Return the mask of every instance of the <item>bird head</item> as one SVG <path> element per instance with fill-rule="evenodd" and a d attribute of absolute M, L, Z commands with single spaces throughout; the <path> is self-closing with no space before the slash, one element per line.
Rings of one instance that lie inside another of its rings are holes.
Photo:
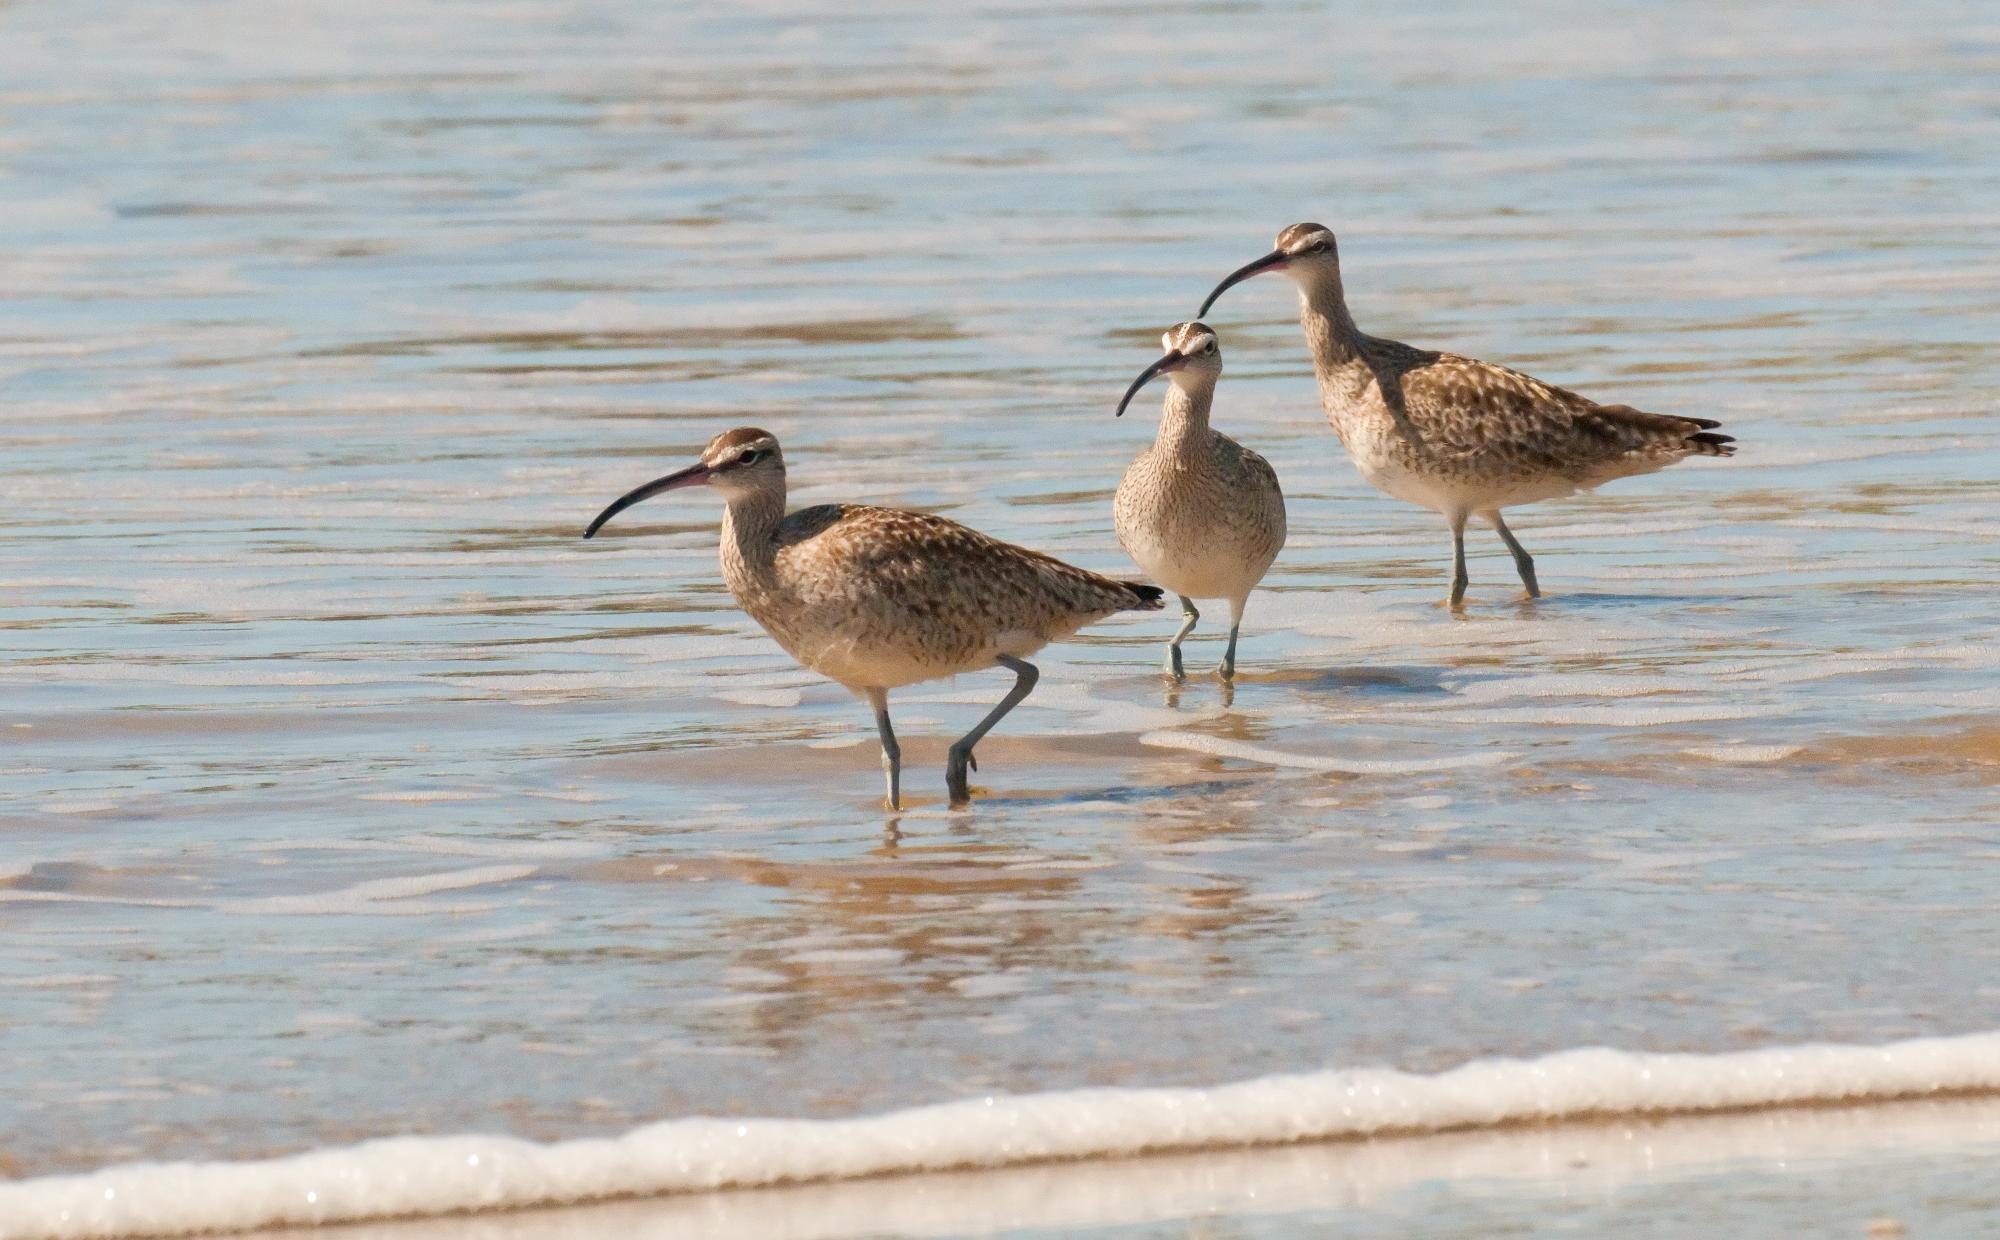
<path fill-rule="evenodd" d="M 1121 416 L 1137 392 L 1155 377 L 1166 373 L 1177 387 L 1212 386 L 1222 370 L 1218 339 L 1214 331 L 1199 321 L 1179 323 L 1162 334 L 1163 355 L 1144 370 L 1128 387 L 1117 408 L 1117 416 Z"/>
<path fill-rule="evenodd" d="M 1301 286 L 1318 281 L 1326 273 L 1338 274 L 1338 255 L 1336 241 L 1331 231 L 1317 223 L 1299 223 L 1287 227 L 1278 234 L 1272 251 L 1231 273 L 1214 288 L 1202 305 L 1200 314 L 1205 315 L 1222 293 L 1239 283 L 1268 271 L 1283 271 Z"/>
<path fill-rule="evenodd" d="M 775 490 L 782 497 L 785 477 L 783 459 L 775 436 L 759 428 L 740 427 L 717 435 L 706 445 L 695 464 L 634 489 L 611 504 L 592 521 L 583 536 L 588 540 L 615 515 L 655 495 L 694 486 L 713 486 L 731 500 Z"/>

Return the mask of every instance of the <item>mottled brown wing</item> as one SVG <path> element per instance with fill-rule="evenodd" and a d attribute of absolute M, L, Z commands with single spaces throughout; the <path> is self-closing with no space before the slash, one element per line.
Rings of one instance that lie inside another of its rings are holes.
<path fill-rule="evenodd" d="M 781 550 L 813 538 L 840 522 L 848 513 L 860 506 L 840 504 L 827 504 L 800 509 L 787 515 L 779 525 L 775 538 Z"/>
<path fill-rule="evenodd" d="M 1266 458 L 1254 450 L 1238 445 L 1244 469 L 1254 485 L 1280 495 L 1282 491 L 1275 469 Z"/>
<path fill-rule="evenodd" d="M 1159 608 L 1160 593 L 1156 588 L 1112 579 L 993 538 L 947 518 L 903 510 L 856 505 L 801 510 L 787 518 L 780 531 L 781 554 L 800 556 L 825 564 L 846 580 L 867 582 L 870 589 L 889 596 L 915 614 L 931 611 L 948 601 L 982 610 L 1012 604 L 1036 611 L 1104 614 L 1121 610 Z"/>
<path fill-rule="evenodd" d="M 1503 442 L 1521 451 L 1557 453 L 1569 443 L 1577 415 L 1593 406 L 1587 399 L 1509 369 L 1450 354 L 1433 354 L 1402 371 L 1395 382 L 1403 407 L 1430 451 L 1450 455 L 1475 452 Z M 1384 395 L 1394 403 L 1388 380 L 1383 382 Z"/>
<path fill-rule="evenodd" d="M 1602 406 L 1579 394 L 1499 365 L 1443 353 L 1429 356 L 1401 372 L 1399 386 L 1404 407 L 1430 451 L 1448 456 L 1492 458 L 1509 469 L 1572 473 L 1637 452 L 1728 454 L 1726 436 L 1697 436 L 1717 422 L 1647 413 L 1625 406 Z"/>
<path fill-rule="evenodd" d="M 1278 547 L 1282 546 L 1286 530 L 1286 513 L 1281 484 L 1274 468 L 1263 455 L 1230 440 L 1240 462 L 1242 484 L 1247 498 L 1255 498 L 1258 512 L 1255 523 L 1276 538 Z M 1271 553 L 1275 556 L 1277 547 Z"/>

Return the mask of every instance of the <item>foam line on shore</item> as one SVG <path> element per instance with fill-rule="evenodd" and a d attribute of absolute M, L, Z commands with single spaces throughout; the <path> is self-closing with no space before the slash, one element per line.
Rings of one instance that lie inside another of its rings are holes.
<path fill-rule="evenodd" d="M 1359 775 L 1382 774 L 1408 774 L 1501 765 L 1515 755 L 1496 751 L 1477 751 L 1430 758 L 1396 759 L 1370 759 L 1347 756 L 1303 754 L 1201 733 L 1176 730 L 1147 731 L 1137 739 L 1144 745 L 1243 760 L 1281 768 Z"/>
<path fill-rule="evenodd" d="M 1483 1128 L 1577 1118 L 1689 1113 L 2000 1092 L 2000 1031 L 1869 1046 L 1809 1045 L 1717 1054 L 1645 1054 L 1598 1048 L 1564 1051 L 1534 1060 L 1480 1060 L 1431 1076 L 1381 1069 L 1347 1069 L 1268 1077 L 1204 1088 L 1109 1088 L 976 1098 L 840 1120 L 690 1118 L 656 1123 L 617 1137 L 537 1143 L 495 1136 L 398 1137 L 260 1161 L 131 1165 L 0 1185 L 0 1237 L 8 1240 L 165 1235 L 505 1209 L 611 1198 L 1132 1154 Z"/>

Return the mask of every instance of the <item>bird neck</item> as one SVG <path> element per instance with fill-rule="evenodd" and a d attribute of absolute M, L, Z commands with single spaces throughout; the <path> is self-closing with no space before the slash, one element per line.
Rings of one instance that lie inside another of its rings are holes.
<path fill-rule="evenodd" d="M 1364 338 L 1355 324 L 1345 301 L 1343 284 L 1338 267 L 1334 266 L 1314 273 L 1313 278 L 1299 285 L 1300 317 L 1316 367 L 1321 372 L 1345 366 L 1359 359 L 1361 342 Z"/>
<path fill-rule="evenodd" d="M 1184 387 L 1179 383 L 1172 383 L 1168 389 L 1156 438 L 1156 450 L 1176 458 L 1191 458 L 1198 454 L 1209 434 L 1209 420 L 1213 391 L 1213 383 L 1199 383 Z"/>
<path fill-rule="evenodd" d="M 737 492 L 728 497 L 721 532 L 721 561 L 726 583 L 739 598 L 745 590 L 767 585 L 775 578 L 777 549 L 775 535 L 783 519 L 786 499 L 783 489 Z"/>

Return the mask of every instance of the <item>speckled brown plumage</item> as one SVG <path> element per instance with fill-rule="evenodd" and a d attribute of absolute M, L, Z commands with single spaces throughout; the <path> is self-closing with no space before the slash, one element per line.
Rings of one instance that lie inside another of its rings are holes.
<path fill-rule="evenodd" d="M 952 749 L 947 778 L 954 803 L 966 800 L 965 769 L 972 764 L 972 746 L 1033 687 L 1037 673 L 1025 659 L 1046 644 L 1119 610 L 1159 610 L 1162 592 L 1155 587 L 1108 578 L 997 540 L 942 517 L 868 505 L 825 504 L 785 515 L 786 471 L 776 438 L 756 428 L 739 428 L 714 437 L 696 465 L 633 491 L 606 509 L 586 536 L 622 509 L 665 490 L 708 483 L 726 497 L 720 555 L 724 580 L 737 603 L 798 661 L 867 698 L 875 708 L 892 808 L 900 805 L 900 754 L 888 721 L 886 692 L 903 685 L 1001 665 L 1017 673 L 1016 687 L 996 709 Z"/>
<path fill-rule="evenodd" d="M 1121 610 L 1159 608 L 1159 592 L 1110 579 L 992 538 L 941 516 L 863 505 L 825 505 L 804 509 L 771 523 L 768 509 L 754 501 L 732 504 L 725 517 L 722 560 L 725 581 L 736 601 L 800 662 L 852 688 L 890 688 L 991 666 L 997 653 L 1022 658 L 1089 623 Z"/>
<path fill-rule="evenodd" d="M 1359 334 L 1334 340 L 1332 322 L 1308 304 L 1302 313 L 1328 420 L 1365 475 L 1397 496 L 1439 510 L 1482 511 L 1571 494 L 1620 477 L 1651 472 L 1691 455 L 1732 456 L 1731 437 L 1713 433 L 1716 421 L 1644 412 L 1624 405 L 1605 405 L 1499 365 Z"/>
<path fill-rule="evenodd" d="M 1502 366 L 1367 335 L 1356 327 L 1345 302 L 1337 249 L 1332 233 L 1317 224 L 1298 224 L 1283 230 L 1272 253 L 1233 274 L 1210 295 L 1210 304 L 1226 287 L 1265 270 L 1284 270 L 1300 289 L 1301 315 L 1326 415 L 1364 477 L 1388 494 L 1442 513 L 1454 530 L 1455 566 L 1451 603 L 1457 605 L 1464 593 L 1462 531 L 1467 515 L 1478 514 L 1493 524 L 1510 547 L 1530 595 L 1539 595 L 1532 563 L 1501 519 L 1503 508 L 1575 494 L 1618 478 L 1652 472 L 1689 456 L 1733 456 L 1733 440 L 1712 420 L 1644 412 L 1621 404 L 1606 405 Z"/>
<path fill-rule="evenodd" d="M 1120 543 L 1147 575 L 1181 597 L 1186 621 L 1169 645 L 1166 660 L 1169 676 L 1183 676 L 1179 646 L 1200 615 L 1191 600 L 1222 598 L 1231 603 L 1230 639 L 1218 671 L 1225 680 L 1233 676 L 1237 636 L 1246 599 L 1271 566 L 1287 535 L 1284 500 L 1275 471 L 1263 457 L 1209 427 L 1210 408 L 1222 361 L 1214 332 L 1200 322 L 1178 324 L 1162 337 L 1164 356 L 1143 373 L 1127 394 L 1158 373 L 1171 378 L 1155 442 L 1129 466 L 1114 499 L 1114 521 Z"/>

